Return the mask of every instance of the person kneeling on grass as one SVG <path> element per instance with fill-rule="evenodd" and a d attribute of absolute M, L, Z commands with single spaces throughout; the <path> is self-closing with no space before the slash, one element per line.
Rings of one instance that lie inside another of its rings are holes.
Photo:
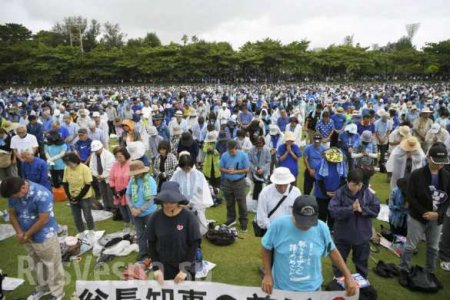
<path fill-rule="evenodd" d="M 201 236 L 197 217 L 184 206 L 189 203 L 185 196 L 180 193 L 179 183 L 172 181 L 162 183 L 161 192 L 156 195 L 155 199 L 155 203 L 162 205 L 162 209 L 154 213 L 151 217 L 147 225 L 146 238 L 149 248 L 149 255 L 153 263 L 154 277 L 162 286 L 164 280 L 172 280 L 176 283 L 195 279 L 195 255 L 201 241 Z"/>
<path fill-rule="evenodd" d="M 370 253 L 370 246 L 369 242 L 372 236 L 372 218 L 376 218 L 380 210 L 380 205 L 379 200 L 364 184 L 364 172 L 360 169 L 354 169 L 348 173 L 347 184 L 339 189 L 331 200 L 328 208 L 332 217 L 335 219 L 334 226 L 334 240 L 337 247 L 345 262 L 351 250 L 353 254 L 353 262 L 358 273 L 365 278 L 367 278 L 368 268 L 368 261 Z M 343 276 L 336 266 L 332 266 L 336 278 Z"/>
<path fill-rule="evenodd" d="M 297 198 L 293 204 L 292 215 L 283 216 L 275 219 L 262 239 L 262 257 L 265 275 L 262 284 L 262 290 L 270 295 L 273 289 L 304 292 L 310 292 L 319 291 L 323 282 L 321 257 L 329 256 L 331 260 L 338 268 L 345 278 L 346 291 L 349 296 L 356 294 L 357 284 L 353 279 L 349 270 L 334 243 L 327 225 L 322 221 L 318 220 L 318 205 L 314 196 L 304 195 Z"/>

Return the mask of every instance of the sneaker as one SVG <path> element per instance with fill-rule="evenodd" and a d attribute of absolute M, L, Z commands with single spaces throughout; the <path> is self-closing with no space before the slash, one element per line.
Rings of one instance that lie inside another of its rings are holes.
<path fill-rule="evenodd" d="M 409 273 L 405 270 L 400 270 L 399 277 L 399 284 L 404 287 L 407 287 L 408 285 L 408 277 Z"/>
<path fill-rule="evenodd" d="M 442 270 L 446 271 L 450 271 L 450 262 L 441 261 L 440 266 Z"/>
<path fill-rule="evenodd" d="M 248 228 L 246 226 L 242 226 L 240 231 L 243 233 L 247 233 L 248 232 Z"/>
<path fill-rule="evenodd" d="M 50 294 L 50 292 L 49 290 L 43 291 L 39 290 L 35 290 L 27 299 L 28 300 L 38 300 L 45 296 Z"/>
<path fill-rule="evenodd" d="M 49 299 L 51 300 L 60 300 L 64 299 L 64 295 L 60 297 L 53 296 Z"/>

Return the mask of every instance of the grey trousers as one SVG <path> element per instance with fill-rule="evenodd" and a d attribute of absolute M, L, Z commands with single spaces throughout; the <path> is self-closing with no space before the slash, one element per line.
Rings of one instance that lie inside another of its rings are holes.
<path fill-rule="evenodd" d="M 439 257 L 441 261 L 450 262 L 450 207 L 449 207 L 444 218 L 444 222 L 442 228 L 442 233 L 439 245 Z"/>
<path fill-rule="evenodd" d="M 71 204 L 72 213 L 75 225 L 79 233 L 82 233 L 85 229 L 82 218 L 81 213 L 82 211 L 85 218 L 87 225 L 88 230 L 94 230 L 95 227 L 91 209 L 92 205 L 92 199 L 84 199 L 79 202 L 80 203 L 75 204 Z"/>
<path fill-rule="evenodd" d="M 222 189 L 227 205 L 227 224 L 236 220 L 236 203 L 238 204 L 239 214 L 239 219 L 241 227 L 246 229 L 248 224 L 246 196 L 246 191 L 247 187 L 245 178 L 239 181 L 234 182 L 227 180 L 222 180 Z"/>
<path fill-rule="evenodd" d="M 103 202 L 104 209 L 108 211 L 112 210 L 113 206 L 113 195 L 110 187 L 108 183 L 104 180 L 97 180 L 97 182 L 99 189 Z"/>
<path fill-rule="evenodd" d="M 408 217 L 407 224 L 408 228 L 407 237 L 407 241 L 405 246 L 405 250 L 401 258 L 400 268 L 403 270 L 409 270 L 410 264 L 413 254 L 413 253 L 424 234 L 426 239 L 426 262 L 425 271 L 428 273 L 433 273 L 435 269 L 438 252 L 439 239 L 442 226 L 437 224 L 437 221 L 429 221 L 425 225 L 409 216 Z"/>

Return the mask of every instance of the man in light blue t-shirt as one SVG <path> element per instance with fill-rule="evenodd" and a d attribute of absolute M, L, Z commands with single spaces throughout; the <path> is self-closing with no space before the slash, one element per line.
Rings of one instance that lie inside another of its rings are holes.
<path fill-rule="evenodd" d="M 293 216 L 289 215 L 280 217 L 273 222 L 262 240 L 262 256 L 265 276 L 262 282 L 262 290 L 270 295 L 273 289 L 306 292 L 319 291 L 323 281 L 321 257 L 329 256 L 332 261 L 344 275 L 347 294 L 351 296 L 356 293 L 357 283 L 353 280 L 349 270 L 333 242 L 327 225 L 323 222 L 318 220 L 318 207 L 316 199 L 309 195 L 303 195 L 296 199 L 293 206 Z"/>

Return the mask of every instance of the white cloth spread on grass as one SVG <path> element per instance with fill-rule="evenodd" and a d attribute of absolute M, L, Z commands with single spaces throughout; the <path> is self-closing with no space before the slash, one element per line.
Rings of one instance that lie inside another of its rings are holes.
<path fill-rule="evenodd" d="M 6 291 L 13 291 L 18 288 L 18 287 L 24 283 L 24 280 L 22 279 L 16 278 L 6 277 L 3 282 L 2 285 L 3 290 Z"/>
<path fill-rule="evenodd" d="M 12 225 L 8 224 L 0 224 L 0 241 L 4 240 L 11 237 L 15 235 L 15 231 Z"/>
<path fill-rule="evenodd" d="M 106 220 L 112 217 L 114 213 L 102 210 L 92 210 L 92 214 L 94 222 L 98 222 Z M 84 217 L 82 214 L 83 222 L 86 223 L 86 221 Z"/>

